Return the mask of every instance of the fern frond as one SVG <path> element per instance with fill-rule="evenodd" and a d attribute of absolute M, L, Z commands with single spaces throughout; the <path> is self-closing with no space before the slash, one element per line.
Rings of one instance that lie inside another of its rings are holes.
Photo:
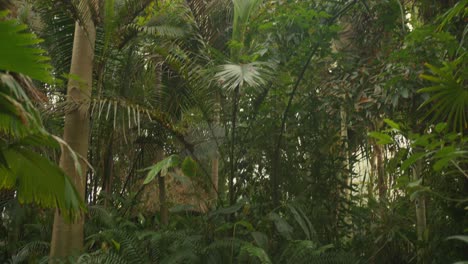
<path fill-rule="evenodd" d="M 49 242 L 39 241 L 31 241 L 33 242 L 29 242 L 22 247 L 16 255 L 12 257 L 11 262 L 13 264 L 19 263 L 23 263 L 29 260 L 31 260 L 41 256 L 47 255 L 49 251 L 50 247 L 50 243 Z"/>

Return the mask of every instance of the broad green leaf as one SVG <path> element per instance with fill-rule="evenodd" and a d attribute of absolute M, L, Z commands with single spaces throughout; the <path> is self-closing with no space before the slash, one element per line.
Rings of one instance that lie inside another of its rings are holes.
<path fill-rule="evenodd" d="M 181 168 L 184 174 L 189 177 L 195 177 L 197 172 L 197 163 L 190 157 L 186 157 L 182 163 Z"/>
<path fill-rule="evenodd" d="M 268 236 L 262 232 L 254 231 L 255 232 L 251 232 L 252 237 L 253 237 L 255 242 L 257 245 L 265 250 L 269 249 L 268 248 Z"/>
<path fill-rule="evenodd" d="M 293 230 L 292 226 L 287 223 L 286 220 L 285 220 L 276 213 L 273 212 L 268 215 L 268 218 L 273 221 L 277 230 L 280 234 L 284 238 L 288 240 L 292 240 L 292 234 Z"/>
<path fill-rule="evenodd" d="M 168 169 L 171 168 L 178 166 L 180 163 L 180 158 L 178 155 L 174 154 L 162 160 L 154 165 L 144 169 L 141 171 L 145 171 L 149 170 L 149 171 L 143 183 L 143 184 L 147 184 L 154 180 L 155 177 L 161 172 L 161 176 L 165 176 L 167 172 Z"/>
<path fill-rule="evenodd" d="M 307 239 L 311 240 L 314 238 L 316 238 L 312 236 L 313 230 L 311 230 L 311 226 L 312 227 L 310 222 L 305 215 L 301 215 L 296 208 L 291 205 L 288 205 L 288 207 L 293 215 L 294 218 L 299 225 L 302 229 Z"/>
<path fill-rule="evenodd" d="M 457 152 L 456 148 L 453 146 L 445 146 L 436 152 L 435 157 L 437 158 L 448 157 L 452 157 L 456 156 Z"/>
<path fill-rule="evenodd" d="M 418 180 L 408 183 L 407 187 L 410 188 L 415 188 L 421 186 L 422 180 L 422 178 L 418 179 Z"/>
<path fill-rule="evenodd" d="M 209 217 L 215 216 L 218 215 L 226 215 L 234 213 L 240 210 L 244 205 L 246 201 L 244 200 L 242 200 L 237 203 L 231 206 L 223 208 L 218 209 L 213 211 L 209 213 Z"/>
<path fill-rule="evenodd" d="M 321 254 L 328 250 L 329 249 L 335 248 L 334 247 L 334 245 L 332 244 L 328 244 L 320 247 L 316 250 L 314 251 L 318 254 Z"/>
<path fill-rule="evenodd" d="M 239 259 L 244 261 L 243 257 L 247 255 L 249 260 L 250 259 L 256 259 L 256 261 L 251 263 L 270 264 L 272 263 L 268 255 L 263 248 L 254 246 L 250 242 L 242 247 L 239 254 Z"/>
<path fill-rule="evenodd" d="M 449 240 L 458 240 L 462 241 L 466 243 L 468 243 L 468 235 L 454 235 L 456 236 L 451 236 L 446 239 Z"/>
<path fill-rule="evenodd" d="M 114 247 L 117 251 L 119 251 L 121 247 L 121 244 L 115 240 L 113 239 L 111 239 L 111 241 Z"/>
<path fill-rule="evenodd" d="M 377 143 L 378 144 L 383 145 L 393 143 L 393 141 L 392 137 L 386 134 L 379 132 L 373 131 L 375 132 L 370 132 L 368 135 L 378 140 Z"/>
<path fill-rule="evenodd" d="M 433 166 L 433 169 L 437 172 L 441 171 L 443 168 L 447 167 L 449 163 L 452 159 L 453 158 L 443 158 L 436 161 Z"/>
<path fill-rule="evenodd" d="M 8 169 L 0 167 L 0 188 L 14 188 L 17 190 L 18 200 L 22 203 L 36 203 L 41 206 L 46 207 L 57 207 L 65 217 L 72 218 L 78 214 L 80 210 L 84 210 L 85 206 L 78 193 L 69 179 L 60 168 L 52 163 L 44 157 L 30 150 L 23 148 L 9 148 L 2 151 L 6 161 L 10 165 Z"/>
<path fill-rule="evenodd" d="M 426 147 L 429 145 L 429 140 L 434 136 L 432 135 L 421 135 L 423 136 L 418 136 L 414 139 L 413 144 L 413 145 L 417 146 Z"/>
<path fill-rule="evenodd" d="M 392 120 L 388 119 L 384 119 L 384 122 L 391 127 L 396 130 L 400 131 L 401 129 L 400 130 L 400 125 Z"/>
<path fill-rule="evenodd" d="M 435 127 L 435 131 L 438 133 L 440 133 L 444 131 L 445 131 L 445 130 L 447 127 L 447 123 L 438 123 Z"/>
<path fill-rule="evenodd" d="M 236 226 L 238 225 L 243 226 L 248 230 L 250 231 L 254 231 L 255 230 L 252 224 L 249 222 L 245 220 L 241 220 L 235 223 L 235 227 Z"/>
<path fill-rule="evenodd" d="M 401 176 L 399 177 L 398 177 L 396 181 L 397 181 L 396 187 L 401 189 L 405 189 L 408 185 L 410 182 L 409 177 L 407 176 Z"/>
<path fill-rule="evenodd" d="M 443 81 L 441 79 L 431 75 L 421 74 L 418 76 L 422 79 L 429 80 L 427 81 L 435 82 L 439 83 Z"/>
<path fill-rule="evenodd" d="M 420 153 L 414 153 L 402 163 L 401 169 L 404 170 L 405 170 L 411 166 L 417 161 L 426 155 L 422 152 Z"/>

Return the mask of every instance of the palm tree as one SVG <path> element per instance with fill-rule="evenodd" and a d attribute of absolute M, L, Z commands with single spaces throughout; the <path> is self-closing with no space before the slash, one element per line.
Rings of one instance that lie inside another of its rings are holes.
<path fill-rule="evenodd" d="M 78 211 L 84 209 L 84 205 L 72 183 L 62 170 L 51 162 L 44 154 L 33 149 L 43 146 L 55 148 L 62 146 L 62 150 L 70 156 L 71 165 L 75 169 L 81 169 L 77 166 L 78 160 L 76 155 L 64 141 L 48 133 L 45 129 L 35 105 L 43 105 L 47 98 L 34 85 L 29 77 L 44 82 L 53 83 L 47 56 L 43 56 L 44 50 L 33 47 L 41 41 L 33 34 L 24 32 L 26 26 L 19 24 L 14 20 L 6 19 L 7 11 L 0 11 L 0 29 L 2 39 L 9 39 L 0 43 L 0 74 L 1 78 L 0 87 L 0 99 L 1 103 L 0 112 L 0 188 L 14 189 L 18 200 L 23 203 L 35 202 L 46 207 L 56 207 L 67 221 L 74 219 Z"/>
<path fill-rule="evenodd" d="M 89 134 L 89 99 L 91 95 L 93 80 L 94 49 L 96 37 L 96 29 L 91 16 L 88 14 L 82 24 L 76 21 L 73 45 L 73 51 L 71 62 L 70 75 L 77 77 L 69 80 L 68 84 L 67 99 L 67 103 L 73 105 L 73 108 L 65 114 L 64 139 L 70 146 L 75 151 L 83 157 L 87 157 Z M 84 240 L 83 233 L 84 218 L 80 218 L 71 223 L 67 223 L 60 212 L 56 210 L 54 221 L 50 255 L 51 259 L 65 257 L 82 250 Z M 86 169 L 80 172 L 75 169 L 72 157 L 67 152 L 62 152 L 60 160 L 60 166 L 71 178 L 76 187 L 81 198 L 83 199 L 85 194 L 85 189 Z M 84 14 L 93 12 L 97 12 L 98 2 L 93 5 L 84 4 Z M 81 162 L 82 169 L 87 165 Z"/>

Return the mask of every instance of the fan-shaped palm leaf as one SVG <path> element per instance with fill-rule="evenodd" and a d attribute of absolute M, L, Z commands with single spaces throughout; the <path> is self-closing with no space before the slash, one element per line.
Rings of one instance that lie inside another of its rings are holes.
<path fill-rule="evenodd" d="M 435 85 L 421 89 L 417 92 L 424 93 L 428 93 L 432 96 L 428 100 L 421 105 L 422 107 L 432 103 L 432 107 L 428 115 L 434 113 L 433 121 L 440 121 L 437 119 L 442 119 L 441 121 L 446 121 L 451 125 L 454 130 L 462 132 L 468 128 L 468 90 L 466 86 L 467 79 L 466 70 L 466 66 L 468 55 L 464 54 L 455 61 L 445 63 L 443 67 L 438 67 L 427 64 L 426 66 L 430 69 L 433 74 L 431 75 L 422 74 L 421 78 L 429 81 L 435 84 Z"/>
<path fill-rule="evenodd" d="M 220 70 L 215 76 L 223 87 L 228 90 L 234 90 L 237 86 L 242 87 L 246 84 L 252 87 L 257 87 L 266 84 L 268 80 L 272 77 L 274 66 L 274 64 L 265 62 L 252 62 L 245 64 L 229 64 L 221 65 Z"/>

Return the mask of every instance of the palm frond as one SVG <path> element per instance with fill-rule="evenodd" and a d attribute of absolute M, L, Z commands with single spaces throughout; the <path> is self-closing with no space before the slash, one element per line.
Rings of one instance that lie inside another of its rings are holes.
<path fill-rule="evenodd" d="M 433 86 L 420 89 L 418 93 L 428 93 L 431 95 L 428 100 L 421 105 L 421 107 L 431 104 L 432 106 L 430 111 L 426 116 L 433 113 L 432 121 L 439 122 L 447 121 L 455 131 L 459 131 L 463 133 L 468 127 L 468 91 L 466 88 L 466 66 L 468 59 L 468 55 L 466 53 L 453 62 L 446 62 L 443 67 L 437 67 L 429 64 L 425 65 L 431 70 L 432 75 L 422 74 L 420 77 L 433 83 Z"/>
<path fill-rule="evenodd" d="M 43 146 L 58 147 L 59 140 L 45 131 L 38 112 L 34 107 L 24 89 L 32 91 L 34 89 L 27 78 L 20 79 L 24 87 L 10 74 L 0 73 L 0 126 L 0 188 L 15 189 L 18 200 L 23 203 L 35 202 L 42 206 L 49 207 L 56 207 L 67 217 L 75 217 L 79 210 L 84 210 L 84 205 L 72 183 L 59 167 L 40 154 L 34 151 L 32 147 L 39 147 Z M 42 56 L 43 50 L 30 46 L 41 42 L 32 34 L 22 32 L 24 26 L 19 25 L 13 20 L 0 20 L 0 38 L 9 40 L 0 44 L 2 52 L 6 49 L 10 55 L 2 56 L 0 68 L 6 70 L 28 75 L 38 80 L 45 81 L 51 80 L 51 76 L 48 70 L 50 66 L 45 62 L 46 58 Z M 1 12 L 0 16 L 5 16 L 5 12 Z M 11 54 L 19 54 L 12 57 Z"/>
<path fill-rule="evenodd" d="M 62 78 L 64 74 L 68 73 L 70 68 L 73 44 L 73 38 L 75 26 L 75 22 L 63 5 L 56 5 L 53 1 L 45 0 L 39 0 L 35 4 L 42 23 L 40 28 L 35 29 L 39 36 L 44 39 L 43 46 L 51 56 L 51 63 L 54 68 L 54 74 L 56 78 Z"/>
<path fill-rule="evenodd" d="M 251 87 L 258 87 L 267 83 L 272 77 L 275 66 L 273 63 L 259 62 L 252 62 L 245 64 L 225 64 L 220 66 L 220 70 L 215 76 L 220 84 L 227 90 L 230 91 L 234 90 L 237 87 L 243 87 L 247 85 Z"/>
<path fill-rule="evenodd" d="M 49 242 L 39 241 L 31 241 L 22 247 L 16 255 L 12 257 L 11 262 L 13 264 L 20 263 L 24 263 L 29 260 L 34 259 L 35 257 L 47 255 L 48 252 L 50 248 L 50 244 Z"/>
<path fill-rule="evenodd" d="M 44 50 L 33 47 L 41 42 L 34 34 L 25 32 L 27 28 L 25 25 L 22 25 L 13 20 L 5 20 L 8 11 L 0 11 L 0 35 L 2 39 L 8 41 L 0 41 L 0 48 L 0 70 L 5 70 L 13 72 L 22 73 L 40 81 L 49 82 L 52 80 L 49 71 L 51 67 L 47 62 L 49 58 L 44 56 Z"/>

